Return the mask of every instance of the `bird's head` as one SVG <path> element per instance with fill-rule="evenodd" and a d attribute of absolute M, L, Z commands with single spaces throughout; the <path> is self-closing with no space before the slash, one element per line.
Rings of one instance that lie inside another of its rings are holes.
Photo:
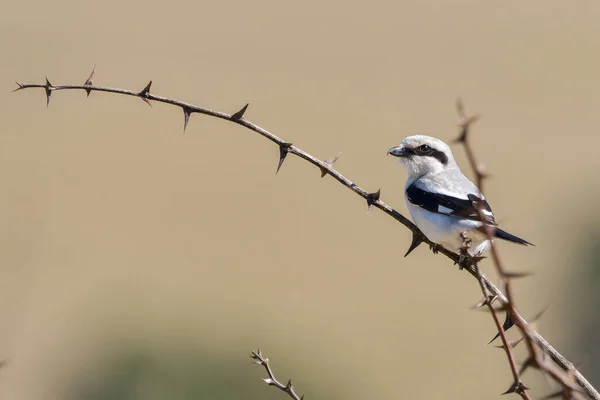
<path fill-rule="evenodd" d="M 449 146 L 441 140 L 432 137 L 421 135 L 416 135 L 405 138 L 400 145 L 390 148 L 388 154 L 399 157 L 401 163 L 408 173 L 410 177 L 421 176 L 425 174 L 441 172 L 453 168 L 457 168 L 455 161 Z"/>

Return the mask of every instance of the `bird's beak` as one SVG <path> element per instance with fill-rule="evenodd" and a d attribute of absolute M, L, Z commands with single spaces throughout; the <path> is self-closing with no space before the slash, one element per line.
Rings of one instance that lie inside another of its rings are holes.
<path fill-rule="evenodd" d="M 396 157 L 406 157 L 410 155 L 410 151 L 409 153 L 402 145 L 401 145 L 390 148 L 387 153 Z"/>

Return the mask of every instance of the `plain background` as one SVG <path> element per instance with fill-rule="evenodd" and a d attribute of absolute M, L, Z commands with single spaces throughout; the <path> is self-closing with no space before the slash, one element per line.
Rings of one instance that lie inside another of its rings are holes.
<path fill-rule="evenodd" d="M 277 147 L 254 133 L 225 122 L 194 114 L 184 135 L 182 110 L 157 103 L 152 109 L 138 99 L 100 93 L 54 92 L 48 110 L 41 89 L 13 93 L 14 81 L 82 84 L 96 64 L 95 84 L 140 90 L 153 79 L 152 92 L 230 113 L 251 102 L 245 117 L 322 159 L 343 152 L 335 167 L 366 190 L 382 189 L 382 199 L 405 213 L 402 191 L 406 174 L 386 151 L 410 134 L 425 133 L 449 142 L 457 136 L 455 98 L 462 95 L 468 111 L 484 115 L 473 129 L 473 146 L 493 176 L 484 190 L 502 227 L 538 245 L 534 249 L 500 243 L 503 259 L 511 270 L 533 272 L 533 276 L 515 284 L 518 306 L 526 317 L 548 307 L 538 326 L 544 336 L 600 385 L 600 371 L 592 349 L 599 347 L 597 334 L 589 334 L 598 314 L 589 304 L 598 297 L 592 278 L 599 267 L 587 255 L 597 244 L 600 105 L 600 5 L 594 1 L 447 1 L 297 2 L 262 0 L 249 2 L 159 1 L 4 1 L 0 6 L 0 338 L 0 357 L 10 362 L 0 373 L 0 393 L 3 398 L 42 399 L 282 398 L 286 396 L 260 382 L 265 372 L 249 363 L 248 352 L 259 346 L 272 361 L 278 378 L 291 378 L 308 399 L 362 398 L 463 399 L 496 398 L 512 381 L 504 353 L 486 342 L 496 333 L 488 313 L 465 311 L 481 297 L 475 280 L 423 246 L 407 258 L 402 258 L 411 240 L 408 230 L 376 210 L 367 215 L 364 201 L 301 160 L 290 156 L 276 176 Z M 524 379 L 537 396 L 551 391 L 538 374 L 529 372 Z M 463 149 L 453 146 L 458 162 L 468 171 Z M 494 277 L 490 262 L 484 270 Z"/>

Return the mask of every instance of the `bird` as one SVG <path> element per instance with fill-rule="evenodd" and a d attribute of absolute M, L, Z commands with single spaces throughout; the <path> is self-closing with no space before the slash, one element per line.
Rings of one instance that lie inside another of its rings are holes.
<path fill-rule="evenodd" d="M 533 244 L 501 229 L 497 225 L 491 207 L 477 186 L 464 176 L 457 164 L 449 146 L 440 139 L 423 135 L 415 135 L 405 138 L 400 144 L 389 149 L 388 154 L 399 158 L 401 164 L 408 173 L 404 191 L 406 204 L 414 222 L 430 241 L 451 251 L 460 252 L 466 237 L 471 242 L 467 252 L 474 257 L 480 256 L 490 248 L 490 241 L 485 231 L 484 224 L 492 228 L 492 237 L 527 246 Z M 431 248 L 436 252 L 436 245 Z"/>

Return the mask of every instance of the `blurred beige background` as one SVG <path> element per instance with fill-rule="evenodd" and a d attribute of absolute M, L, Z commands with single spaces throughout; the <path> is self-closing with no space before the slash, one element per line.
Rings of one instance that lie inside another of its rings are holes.
<path fill-rule="evenodd" d="M 10 361 L 0 373 L 0 394 L 3 398 L 50 399 L 284 398 L 284 394 L 262 384 L 263 370 L 249 364 L 248 352 L 259 346 L 272 360 L 278 378 L 291 378 L 306 398 L 494 399 L 511 384 L 504 353 L 485 343 L 495 334 L 489 314 L 464 311 L 481 297 L 476 283 L 442 257 L 435 257 L 424 247 L 403 259 L 411 237 L 406 229 L 376 210 L 367 216 L 364 201 L 299 159 L 290 157 L 276 177 L 277 147 L 255 134 L 229 123 L 194 114 L 184 135 L 182 110 L 159 104 L 151 108 L 137 99 L 99 93 L 57 92 L 47 110 L 42 90 L 11 93 L 15 82 L 82 83 L 96 63 L 96 84 L 140 90 L 152 78 L 153 92 L 230 113 L 251 102 L 246 118 L 324 159 L 343 151 L 336 168 L 369 191 L 381 188 L 383 200 L 405 213 L 402 195 L 405 173 L 385 151 L 416 131 L 451 141 L 457 133 L 454 100 L 461 95 L 469 111 L 483 113 L 472 134 L 478 154 L 494 177 L 484 190 L 504 228 L 537 244 L 533 249 L 501 244 L 502 255 L 510 268 L 536 273 L 516 286 L 519 306 L 527 317 L 549 306 L 538 326 L 543 335 L 589 374 L 600 369 L 586 348 L 597 346 L 580 339 L 581 328 L 598 314 L 574 305 L 597 291 L 575 278 L 598 266 L 582 262 L 584 248 L 595 245 L 598 236 L 588 234 L 598 218 L 600 121 L 600 5 L 593 1 L 460 1 L 288 2 L 261 0 L 251 2 L 145 1 L 4 1 L 0 6 L 0 133 L 0 357 Z M 525 380 L 537 396 L 550 390 L 536 373 L 528 373 Z M 454 148 L 460 164 L 467 168 L 463 150 Z"/>

